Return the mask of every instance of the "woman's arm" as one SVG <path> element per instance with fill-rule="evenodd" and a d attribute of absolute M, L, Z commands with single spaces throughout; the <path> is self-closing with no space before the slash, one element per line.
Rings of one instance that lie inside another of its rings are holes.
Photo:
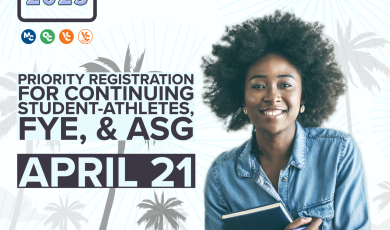
<path fill-rule="evenodd" d="M 343 150 L 338 164 L 337 173 L 336 188 L 334 198 L 334 205 L 335 213 L 331 228 L 335 229 L 352 230 L 369 229 L 370 227 L 365 187 L 364 175 L 361 155 L 357 146 L 349 135 L 344 142 Z"/>
<path fill-rule="evenodd" d="M 228 213 L 225 202 L 222 196 L 220 186 L 215 169 L 216 166 L 213 165 L 209 170 L 206 180 L 205 191 L 205 230 L 230 230 L 229 227 L 224 224 L 221 219 L 221 215 Z"/>

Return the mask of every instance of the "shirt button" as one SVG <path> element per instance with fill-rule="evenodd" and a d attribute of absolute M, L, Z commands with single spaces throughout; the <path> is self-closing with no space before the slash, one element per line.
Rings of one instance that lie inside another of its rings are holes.
<path fill-rule="evenodd" d="M 284 182 L 288 181 L 287 180 L 287 177 L 283 177 L 282 180 Z"/>

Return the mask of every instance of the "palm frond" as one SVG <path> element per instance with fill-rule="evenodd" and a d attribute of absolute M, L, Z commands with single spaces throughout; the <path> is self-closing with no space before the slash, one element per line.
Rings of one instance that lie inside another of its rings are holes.
<path fill-rule="evenodd" d="M 154 229 L 157 230 L 159 225 L 160 214 L 158 214 L 155 221 L 154 225 Z"/>
<path fill-rule="evenodd" d="M 9 114 L 16 111 L 17 100 L 16 96 L 10 96 L 8 97 L 7 97 L 3 100 L 0 101 L 0 114 L 5 115 L 5 114 Z"/>
<path fill-rule="evenodd" d="M 390 182 L 386 181 L 382 182 L 390 187 Z"/>
<path fill-rule="evenodd" d="M 342 29 L 340 24 L 338 20 L 337 22 L 337 37 L 340 44 L 344 43 L 343 42 L 344 36 L 343 29 Z"/>
<path fill-rule="evenodd" d="M 73 218 L 74 220 L 88 222 L 88 221 L 89 220 L 78 212 L 76 211 L 72 211 L 68 213 L 68 218 Z"/>
<path fill-rule="evenodd" d="M 371 73 L 364 68 L 359 69 L 361 70 L 359 74 L 358 75 L 359 79 L 362 84 L 364 88 L 373 93 L 373 89 L 375 88 L 379 90 L 380 90 L 380 87 L 378 83 Z"/>
<path fill-rule="evenodd" d="M 81 224 L 76 220 L 76 219 L 69 216 L 68 217 L 68 218 L 73 225 L 74 225 L 77 230 L 83 229 L 82 228 Z"/>
<path fill-rule="evenodd" d="M 141 203 L 136 206 L 139 207 L 141 210 L 142 208 L 145 209 L 150 209 L 158 211 L 156 210 L 158 210 L 157 206 L 153 206 L 149 204 L 143 203 Z"/>
<path fill-rule="evenodd" d="M 17 82 L 14 81 L 7 77 L 1 76 L 0 77 L 0 82 L 1 82 L 0 86 L 10 91 L 15 91 L 16 93 L 17 86 Z M 16 105 L 16 102 L 15 103 Z"/>
<path fill-rule="evenodd" d="M 95 60 L 102 63 L 106 65 L 111 68 L 114 72 L 121 72 L 119 68 L 116 64 L 116 63 L 109 59 L 101 57 L 99 57 Z"/>
<path fill-rule="evenodd" d="M 65 208 L 69 209 L 68 208 L 68 195 L 66 198 Z"/>
<path fill-rule="evenodd" d="M 166 211 L 166 215 L 168 215 L 173 218 L 176 219 L 180 219 L 184 221 L 186 220 L 186 217 L 174 209 L 167 209 Z"/>
<path fill-rule="evenodd" d="M 85 207 L 85 205 L 80 203 L 81 204 L 74 205 L 72 208 L 68 209 L 71 211 L 81 209 Z"/>
<path fill-rule="evenodd" d="M 48 68 L 47 72 L 50 72 L 51 67 L 51 63 Z"/>
<path fill-rule="evenodd" d="M 183 224 L 186 222 L 179 220 L 177 222 L 179 226 L 179 229 L 182 230 L 187 230 L 186 226 Z"/>
<path fill-rule="evenodd" d="M 166 205 L 170 203 L 172 201 L 178 199 L 175 197 L 171 198 L 170 198 L 165 202 L 164 207 L 166 207 Z"/>
<path fill-rule="evenodd" d="M 175 208 L 175 211 L 179 212 L 180 214 L 187 218 L 189 216 L 188 213 L 185 212 L 183 208 L 179 207 L 181 208 Z"/>
<path fill-rule="evenodd" d="M 63 220 L 58 220 L 60 221 L 55 221 L 51 227 L 51 230 L 53 230 L 57 228 L 58 226 L 60 230 L 62 230 L 61 226 L 60 228 L 61 223 L 63 223 Z"/>
<path fill-rule="evenodd" d="M 165 207 L 166 209 L 178 206 L 180 206 L 183 202 L 179 200 L 177 200 L 172 202 L 166 206 Z"/>
<path fill-rule="evenodd" d="M 362 40 L 368 37 L 373 37 L 377 36 L 377 34 L 372 32 L 368 32 L 360 34 L 351 41 L 352 46 L 353 45 L 359 41 L 359 40 L 363 41 Z"/>
<path fill-rule="evenodd" d="M 16 115 L 16 111 L 7 116 L 3 121 L 0 121 L 0 138 L 1 138 L 7 135 L 16 124 L 17 117 Z"/>
<path fill-rule="evenodd" d="M 55 212 L 57 213 L 54 213 L 48 217 L 44 223 L 45 226 L 50 223 L 53 223 L 57 221 L 60 221 L 62 217 L 60 216 L 59 212 Z"/>
<path fill-rule="evenodd" d="M 165 217 L 173 229 L 174 228 L 175 230 L 179 229 L 179 225 L 178 225 L 177 221 L 170 216 L 169 215 L 165 215 Z"/>
<path fill-rule="evenodd" d="M 385 208 L 390 202 L 390 192 L 386 192 L 384 193 L 383 193 L 373 198 L 373 201 L 377 201 L 378 200 L 381 202 L 378 207 L 378 211 L 379 211 Z"/>
<path fill-rule="evenodd" d="M 141 202 L 144 202 L 149 203 L 155 206 L 156 206 L 158 205 L 154 202 L 148 199 L 146 199 Z"/>
<path fill-rule="evenodd" d="M 5 75 L 12 78 L 16 83 L 17 81 L 17 74 L 13 72 L 7 72 Z"/>
<path fill-rule="evenodd" d="M 77 201 L 75 201 L 71 203 L 68 208 L 70 209 L 71 208 L 75 205 L 81 202 Z"/>
<path fill-rule="evenodd" d="M 345 35 L 344 33 L 344 38 L 346 41 L 350 41 L 351 35 L 351 26 L 352 28 L 351 20 L 349 20 L 349 22 L 346 28 Z"/>
<path fill-rule="evenodd" d="M 386 40 L 382 38 L 377 38 L 373 39 L 367 40 L 360 42 L 362 43 L 357 44 L 354 46 L 353 47 L 354 49 L 369 48 L 384 47 L 386 43 L 387 44 L 388 44 L 387 40 Z"/>
<path fill-rule="evenodd" d="M 164 206 L 164 192 L 162 192 L 162 196 L 160 205 L 163 206 Z"/>
<path fill-rule="evenodd" d="M 149 227 L 153 226 L 158 216 L 157 215 L 153 215 L 150 219 L 145 227 L 145 229 L 149 228 Z"/>
<path fill-rule="evenodd" d="M 88 62 L 90 63 L 87 63 L 79 67 L 84 67 L 86 70 L 86 72 L 111 72 L 102 66 L 98 64 L 92 62 Z"/>
<path fill-rule="evenodd" d="M 390 192 L 384 192 L 380 194 L 379 195 L 374 197 L 373 200 L 374 201 L 379 201 L 377 200 L 381 201 L 390 200 Z"/>
<path fill-rule="evenodd" d="M 161 205 L 158 199 L 156 192 L 154 192 L 155 199 L 155 203 L 156 201 L 157 206 L 161 206 Z"/>
<path fill-rule="evenodd" d="M 61 197 L 59 195 L 60 203 L 60 207 L 63 208 L 64 208 L 64 207 Z"/>
<path fill-rule="evenodd" d="M 157 229 L 163 229 L 164 222 L 164 218 L 163 214 L 160 214 L 159 217 L 159 223 L 157 227 L 159 228 Z"/>
<path fill-rule="evenodd" d="M 142 224 L 141 223 L 146 221 L 146 222 L 150 220 L 152 217 L 153 216 L 157 214 L 154 210 L 148 210 L 145 214 L 141 216 L 141 217 L 137 222 L 138 225 Z"/>
<path fill-rule="evenodd" d="M 140 72 L 142 65 L 144 57 L 145 51 L 144 49 L 144 51 L 140 57 L 138 59 L 136 63 L 136 65 L 134 69 L 133 68 L 133 72 Z"/>
<path fill-rule="evenodd" d="M 386 182 L 379 183 L 378 186 L 379 188 L 390 191 L 390 183 L 385 181 Z"/>
<path fill-rule="evenodd" d="M 379 85 L 377 81 L 375 79 L 367 70 L 373 71 L 375 69 L 384 73 L 385 75 L 390 76 L 390 69 L 381 62 L 376 58 L 370 55 L 369 53 L 360 51 L 354 51 L 357 58 L 358 59 L 354 58 L 349 59 L 350 62 L 353 67 L 356 71 L 362 84 L 371 91 L 375 87 L 379 89 Z"/>
<path fill-rule="evenodd" d="M 132 58 L 130 50 L 130 45 L 129 43 L 128 48 L 126 54 L 124 65 L 124 72 L 131 72 L 131 68 L 132 68 L 131 64 Z"/>
<path fill-rule="evenodd" d="M 388 200 L 386 200 L 381 203 L 378 207 L 378 211 L 382 210 L 390 203 L 390 199 Z"/>

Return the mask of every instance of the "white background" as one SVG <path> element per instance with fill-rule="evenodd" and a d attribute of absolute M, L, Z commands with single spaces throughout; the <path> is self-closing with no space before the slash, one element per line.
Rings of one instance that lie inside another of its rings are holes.
<path fill-rule="evenodd" d="M 142 1 L 98 1 L 98 17 L 94 23 L 20 23 L 16 16 L 16 4 L 8 0 L 0 0 L 0 76 L 10 72 L 28 72 L 33 70 L 35 62 L 39 71 L 71 72 L 79 72 L 84 70 L 80 66 L 99 57 L 111 58 L 122 69 L 128 43 L 133 57 L 133 65 L 145 48 L 147 53 L 141 71 L 187 71 L 196 73 L 196 84 L 195 119 L 196 123 L 195 140 L 186 142 L 172 141 L 157 142 L 148 149 L 146 144 L 142 141 L 127 142 L 125 153 L 197 153 L 196 189 L 155 189 L 158 196 L 164 191 L 165 197 L 175 197 L 184 202 L 182 207 L 188 214 L 186 229 L 203 229 L 204 219 L 203 191 L 206 173 L 213 159 L 222 152 L 240 144 L 250 136 L 250 128 L 237 132 L 225 132 L 223 125 L 201 101 L 202 88 L 201 57 L 210 54 L 212 44 L 219 40 L 223 33 L 226 25 L 232 25 L 248 18 L 272 13 L 276 9 L 288 10 L 307 21 L 318 21 L 325 24 L 325 33 L 337 41 L 337 20 L 343 30 L 351 19 L 352 24 L 351 38 L 363 33 L 372 32 L 377 34 L 376 38 L 388 39 L 390 34 L 388 22 L 390 5 L 387 1 L 322 0 L 314 1 L 307 0 L 221 1 L 160 1 L 156 0 Z M 357 70 L 350 66 L 350 70 L 356 85 L 350 84 L 352 124 L 353 136 L 358 144 L 363 156 L 366 178 L 370 213 L 373 229 L 385 229 L 389 227 L 390 205 L 378 212 L 379 202 L 373 202 L 374 197 L 386 191 L 378 187 L 379 182 L 390 181 L 390 100 L 390 80 L 388 71 L 383 72 L 375 70 L 369 71 L 380 85 L 381 90 L 375 89 L 371 92 L 360 83 Z M 50 214 L 42 209 L 50 203 L 59 203 L 59 196 L 72 202 L 77 200 L 87 206 L 80 213 L 89 219 L 88 223 L 82 222 L 83 229 L 98 229 L 105 205 L 108 189 L 26 189 L 22 205 L 23 209 L 16 229 L 50 229 L 51 224 L 44 226 L 43 223 Z M 26 141 L 16 141 L 16 131 L 14 127 L 0 142 L 0 228 L 8 229 L 14 202 L 18 191 L 16 187 L 16 153 L 26 153 Z M 152 189 L 117 189 L 115 199 L 107 229 L 145 229 L 144 223 L 138 226 L 134 223 L 140 218 L 144 211 L 135 206 L 145 199 L 154 199 Z M 31 45 L 24 44 L 20 38 L 21 31 L 28 28 L 32 29 L 38 34 L 44 29 L 51 29 L 58 35 L 61 30 L 68 28 L 76 34 L 82 29 L 90 29 L 94 35 L 94 39 L 90 45 L 83 45 L 76 40 L 69 45 L 63 45 L 58 39 L 49 46 L 38 40 Z M 98 141 L 82 145 L 77 142 L 61 142 L 60 151 L 56 146 L 54 151 L 64 153 L 117 153 L 117 141 Z M 345 99 L 341 96 L 336 112 L 324 126 L 348 132 Z M 389 67 L 389 43 L 383 47 L 362 49 Z M 34 141 L 34 153 L 51 153 L 50 147 L 43 141 Z M 0 88 L 0 101 L 15 93 Z M 0 119 L 4 121 L 8 115 L 3 114 Z M 73 229 L 72 225 L 68 222 L 68 229 Z M 5 127 L 5 123 L 0 123 L 0 128 Z"/>

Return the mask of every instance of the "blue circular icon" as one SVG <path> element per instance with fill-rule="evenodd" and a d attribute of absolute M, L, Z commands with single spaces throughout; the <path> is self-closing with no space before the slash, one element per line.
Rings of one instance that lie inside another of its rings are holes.
<path fill-rule="evenodd" d="M 22 41 L 27 44 L 32 44 L 36 39 L 36 35 L 34 31 L 30 29 L 27 29 L 22 32 L 21 37 Z"/>

